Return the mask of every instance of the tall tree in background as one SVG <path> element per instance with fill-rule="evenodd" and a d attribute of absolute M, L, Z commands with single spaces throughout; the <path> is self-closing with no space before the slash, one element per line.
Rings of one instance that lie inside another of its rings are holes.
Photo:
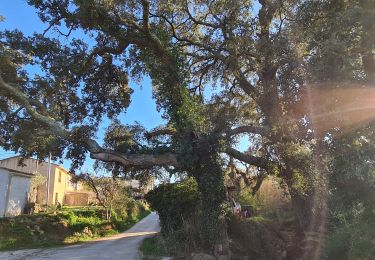
<path fill-rule="evenodd" d="M 47 28 L 67 37 L 69 45 L 37 33 L 32 37 L 25 37 L 17 31 L 1 33 L 0 80 L 1 144 L 4 148 L 43 158 L 51 150 L 56 157 L 68 156 L 77 168 L 84 160 L 87 152 L 94 158 L 108 163 L 118 171 L 142 170 L 153 167 L 161 167 L 196 177 L 205 210 L 203 215 L 206 238 L 203 243 L 208 248 L 225 237 L 219 230 L 220 205 L 225 197 L 223 182 L 223 153 L 271 175 L 278 175 L 288 187 L 301 237 L 316 232 L 318 244 L 305 244 L 306 259 L 316 258 L 319 254 L 326 214 L 327 180 L 330 168 L 329 145 L 333 144 L 334 133 L 350 131 L 344 120 L 327 120 L 327 115 L 336 108 L 330 100 L 346 84 L 353 80 L 362 85 L 372 85 L 374 80 L 374 55 L 372 19 L 374 8 L 370 1 L 244 1 L 80 1 L 29 0 L 30 4 L 36 7 Z M 104 116 L 114 119 L 129 106 L 132 91 L 128 85 L 129 79 L 138 79 L 146 74 L 151 77 L 158 106 L 163 111 L 167 125 L 147 132 L 141 126 L 124 126 L 116 122 L 108 129 L 104 147 L 100 146 L 94 139 L 98 124 Z M 240 136 L 246 134 L 250 140 L 249 150 L 244 153 L 233 148 Z M 82 29 L 94 41 L 89 44 L 80 39 L 71 39 L 70 34 Z M 215 88 L 221 90 L 209 99 L 204 95 L 205 90 Z M 26 65 L 38 66 L 39 70 L 34 76 L 25 70 Z"/>
<path fill-rule="evenodd" d="M 344 223 L 354 223 L 353 217 L 360 219 L 373 218 L 374 200 L 374 162 L 373 158 L 374 148 L 374 109 L 373 105 L 375 80 L 374 76 L 375 68 L 374 50 L 375 46 L 375 3 L 371 1 L 324 1 L 320 2 L 308 1 L 299 8 L 299 15 L 295 25 L 300 26 L 302 39 L 306 44 L 309 55 L 307 62 L 307 81 L 311 84 L 310 99 L 311 104 L 320 104 L 311 111 L 309 116 L 316 132 L 324 138 L 319 150 L 320 158 L 325 158 L 327 168 L 323 183 L 321 197 L 325 197 L 325 203 L 329 202 L 322 211 L 324 215 L 318 229 L 325 231 L 325 221 L 329 219 L 337 225 L 337 221 Z M 370 234 L 363 234 L 363 238 L 359 237 L 352 239 L 350 243 L 357 245 Z M 345 255 L 346 250 L 339 250 L 341 255 L 336 255 L 335 258 Z M 333 231 L 331 223 L 328 227 L 329 233 Z M 365 246 L 361 251 L 366 254 Z M 365 220 L 361 225 L 368 225 Z"/>
<path fill-rule="evenodd" d="M 112 216 L 112 212 L 118 213 L 120 211 L 125 211 L 122 215 L 126 216 L 128 205 L 131 200 L 132 202 L 130 187 L 126 185 L 126 183 L 113 178 L 110 176 L 100 175 L 96 173 L 94 174 L 85 173 L 78 176 L 78 178 L 84 182 L 91 190 L 95 195 L 98 204 L 103 207 L 106 211 L 106 220 L 110 221 Z"/>

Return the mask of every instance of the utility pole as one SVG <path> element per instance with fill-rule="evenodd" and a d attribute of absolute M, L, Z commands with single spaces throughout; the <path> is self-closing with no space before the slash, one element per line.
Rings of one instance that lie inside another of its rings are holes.
<path fill-rule="evenodd" d="M 48 209 L 49 201 L 50 185 L 50 180 L 51 164 L 51 153 L 49 153 L 48 167 L 47 180 L 47 188 L 46 203 Z"/>

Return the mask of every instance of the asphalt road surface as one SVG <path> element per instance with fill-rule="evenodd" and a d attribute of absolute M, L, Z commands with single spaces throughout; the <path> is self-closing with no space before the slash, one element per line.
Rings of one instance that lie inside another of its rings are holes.
<path fill-rule="evenodd" d="M 77 260 L 88 259 L 92 260 L 97 259 L 105 259 L 118 260 L 116 259 L 133 260 L 140 259 L 138 249 L 143 239 L 160 231 L 159 220 L 157 213 L 152 213 L 123 233 L 116 235 L 99 239 L 95 241 L 82 244 L 46 249 L 38 249 L 22 250 L 2 252 L 0 254 L 0 259 L 20 260 L 59 259 Z"/>

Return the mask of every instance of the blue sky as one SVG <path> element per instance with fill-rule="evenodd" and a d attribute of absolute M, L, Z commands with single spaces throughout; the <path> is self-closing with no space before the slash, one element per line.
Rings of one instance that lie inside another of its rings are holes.
<path fill-rule="evenodd" d="M 152 88 L 150 78 L 145 78 L 140 85 L 132 83 L 130 84 L 134 91 L 131 104 L 126 113 L 121 114 L 120 117 L 121 121 L 125 123 L 134 123 L 136 120 L 149 129 L 153 128 L 163 123 L 161 118 L 161 114 L 157 112 L 155 102 L 152 97 Z M 0 31 L 6 29 L 10 30 L 17 29 L 21 31 L 26 35 L 31 35 L 35 32 L 42 32 L 48 27 L 40 21 L 34 8 L 28 5 L 25 0 L 0 0 L 0 15 L 5 16 L 5 21 L 0 23 Z M 105 129 L 109 124 L 110 120 L 104 120 L 97 135 L 99 142 L 102 140 Z M 14 155 L 14 153 L 0 149 L 0 160 Z M 82 169 L 91 169 L 93 161 L 89 157 Z M 70 168 L 70 161 L 64 160 L 63 167 Z M 74 36 L 82 37 L 86 37 L 82 34 L 77 34 Z M 52 33 L 48 36 L 52 36 L 58 37 Z"/>
<path fill-rule="evenodd" d="M 155 101 L 152 97 L 152 88 L 150 78 L 145 78 L 140 85 L 132 83 L 130 85 L 134 91 L 131 104 L 126 113 L 120 114 L 120 120 L 124 123 L 134 123 L 135 120 L 139 122 L 148 129 L 153 128 L 164 123 L 159 112 L 157 113 Z M 40 21 L 36 13 L 36 10 L 28 5 L 25 0 L 0 0 L 0 15 L 5 16 L 5 21 L 0 23 L 0 31 L 6 29 L 10 30 L 17 29 L 21 31 L 26 35 L 31 35 L 35 32 L 41 33 L 48 27 Z M 97 135 L 99 143 L 102 140 L 105 129 L 109 124 L 109 120 L 103 120 L 103 121 Z M 11 152 L 5 151 L 0 148 L 0 160 L 15 155 Z M 88 158 L 82 170 L 91 170 L 92 168 L 93 160 Z M 247 138 L 243 138 L 240 146 L 240 150 L 244 150 L 246 146 Z M 72 36 L 88 39 L 83 33 L 78 32 Z M 63 166 L 69 169 L 70 165 L 70 161 L 64 159 Z M 54 37 L 62 37 L 51 31 L 47 36 Z M 60 40 L 64 40 L 63 36 Z"/>

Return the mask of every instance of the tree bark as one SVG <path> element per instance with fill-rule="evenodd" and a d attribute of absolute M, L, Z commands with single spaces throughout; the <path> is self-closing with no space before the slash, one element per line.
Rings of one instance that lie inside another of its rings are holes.
<path fill-rule="evenodd" d="M 226 147 L 225 153 L 226 153 L 236 159 L 242 161 L 251 165 L 256 166 L 263 169 L 268 169 L 271 163 L 272 165 L 273 163 L 263 158 L 254 156 L 247 154 L 241 152 L 233 148 L 229 147 L 227 149 Z"/>
<path fill-rule="evenodd" d="M 254 134 L 258 134 L 263 136 L 268 134 L 269 133 L 269 129 L 267 127 L 251 125 L 246 125 L 248 126 L 240 126 L 232 129 L 228 132 L 226 133 L 230 136 L 238 134 L 247 133 Z"/>
<path fill-rule="evenodd" d="M 102 150 L 104 151 L 90 153 L 90 158 L 100 160 L 106 162 L 117 162 L 127 167 L 149 168 L 153 166 L 178 166 L 176 155 L 172 153 L 156 154 L 125 154 L 106 150 Z"/>

